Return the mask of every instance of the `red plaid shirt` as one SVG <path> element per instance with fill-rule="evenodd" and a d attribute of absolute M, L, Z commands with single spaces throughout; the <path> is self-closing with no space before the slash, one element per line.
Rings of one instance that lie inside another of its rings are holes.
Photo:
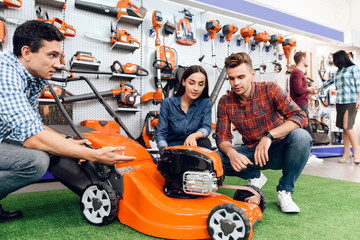
<path fill-rule="evenodd" d="M 307 118 L 305 114 L 291 98 L 283 91 L 279 85 L 271 82 L 251 82 L 251 93 L 246 103 L 239 101 L 242 99 L 233 91 L 221 97 L 218 106 L 216 132 L 216 141 L 217 145 L 224 141 L 232 142 L 231 137 L 231 123 L 233 123 L 238 131 L 242 136 L 244 145 L 250 148 L 258 144 L 264 132 L 270 130 L 279 126 L 286 120 L 292 121 L 302 127 L 306 126 L 307 122 Z"/>

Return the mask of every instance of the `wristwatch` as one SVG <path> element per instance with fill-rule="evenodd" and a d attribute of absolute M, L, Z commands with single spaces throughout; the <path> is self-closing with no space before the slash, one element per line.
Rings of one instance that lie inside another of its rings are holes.
<path fill-rule="evenodd" d="M 274 138 L 271 134 L 270 132 L 266 131 L 265 131 L 262 136 L 263 137 L 267 137 L 270 138 L 273 142 Z"/>

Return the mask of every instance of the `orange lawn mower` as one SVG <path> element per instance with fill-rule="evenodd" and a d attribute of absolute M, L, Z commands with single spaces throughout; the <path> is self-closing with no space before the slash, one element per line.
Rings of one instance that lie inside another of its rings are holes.
<path fill-rule="evenodd" d="M 89 80 L 83 77 L 68 79 L 55 79 L 59 81 L 67 82 L 76 81 L 86 81 L 100 102 L 126 133 L 128 137 L 114 133 L 93 130 L 83 134 L 74 124 L 62 106 L 54 92 L 54 98 L 70 126 L 80 139 L 88 139 L 94 148 L 101 148 L 107 146 L 125 146 L 124 155 L 129 156 L 135 156 L 136 160 L 109 166 L 87 161 L 80 167 L 89 178 L 90 184 L 83 189 L 81 196 L 81 210 L 85 219 L 92 225 L 106 225 L 114 221 L 116 217 L 124 224 L 140 232 L 154 237 L 170 239 L 250 239 L 259 220 L 262 220 L 266 202 L 265 198 L 260 189 L 252 186 L 229 186 L 223 185 L 224 176 L 220 157 L 213 151 L 199 147 L 181 146 L 167 147 L 157 164 L 147 150 L 136 142 L 120 119 L 106 103 Z M 221 186 L 236 189 L 233 199 L 215 191 Z M 66 185 L 70 187 L 77 182 L 72 181 Z"/>

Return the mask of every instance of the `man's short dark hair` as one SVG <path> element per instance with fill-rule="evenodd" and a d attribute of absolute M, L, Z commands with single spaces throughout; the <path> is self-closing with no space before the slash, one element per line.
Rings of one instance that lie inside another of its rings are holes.
<path fill-rule="evenodd" d="M 244 64 L 248 65 L 251 70 L 253 69 L 252 65 L 252 61 L 249 55 L 244 52 L 240 52 L 238 53 L 234 53 L 230 55 L 230 56 L 226 58 L 225 63 L 225 67 L 228 68 L 234 68 L 244 63 Z"/>
<path fill-rule="evenodd" d="M 31 20 L 24 23 L 17 27 L 14 33 L 13 38 L 13 53 L 17 56 L 21 56 L 21 50 L 23 46 L 28 46 L 32 52 L 37 52 L 43 45 L 42 40 L 51 41 L 56 40 L 54 41 L 60 41 L 64 40 L 63 34 L 52 24 L 37 20 Z"/>
<path fill-rule="evenodd" d="M 296 52 L 294 55 L 294 60 L 296 65 L 298 65 L 303 57 L 306 57 L 306 53 L 304 52 L 298 51 L 300 52 Z"/>

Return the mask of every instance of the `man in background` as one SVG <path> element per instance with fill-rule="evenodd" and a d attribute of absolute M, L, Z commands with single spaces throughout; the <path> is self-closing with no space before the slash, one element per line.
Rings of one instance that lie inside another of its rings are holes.
<path fill-rule="evenodd" d="M 305 74 L 306 67 L 308 67 L 308 59 L 306 53 L 299 51 L 294 54 L 294 60 L 297 67 L 291 72 L 290 79 L 290 95 L 293 100 L 306 114 L 308 121 L 308 125 L 304 128 L 312 135 L 312 130 L 309 115 L 308 105 L 309 101 L 309 95 L 318 93 L 318 90 L 314 87 L 308 87 L 307 81 L 304 72 Z M 316 155 L 310 154 L 310 156 L 307 163 L 319 163 L 323 162 L 323 159 L 317 158 Z"/>

